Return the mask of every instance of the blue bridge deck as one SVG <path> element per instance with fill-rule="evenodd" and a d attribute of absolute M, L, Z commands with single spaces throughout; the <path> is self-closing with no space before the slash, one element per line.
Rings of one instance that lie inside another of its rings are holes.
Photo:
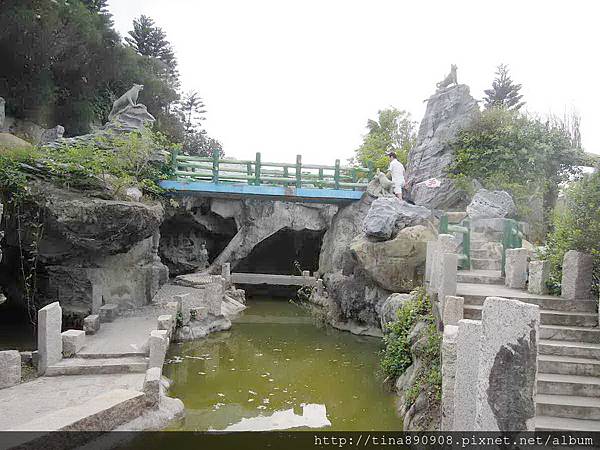
<path fill-rule="evenodd" d="M 195 194 L 211 197 L 240 198 L 252 197 L 303 202 L 326 203 L 345 203 L 359 200 L 365 191 L 358 190 L 321 188 L 309 188 L 305 187 L 299 188 L 288 186 L 253 185 L 238 183 L 217 183 L 205 181 L 183 181 L 167 180 L 160 183 L 162 188 L 180 193 Z"/>

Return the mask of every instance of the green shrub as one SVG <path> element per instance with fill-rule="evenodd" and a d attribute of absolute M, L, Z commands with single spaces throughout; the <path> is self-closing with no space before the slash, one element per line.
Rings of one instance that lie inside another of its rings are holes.
<path fill-rule="evenodd" d="M 110 185 L 115 196 L 119 195 L 125 187 L 136 185 L 147 194 L 156 196 L 161 194 L 162 190 L 158 184 L 160 180 L 168 178 L 170 173 L 170 165 L 152 160 L 158 149 L 167 149 L 168 145 L 162 135 L 146 130 L 141 133 L 131 133 L 95 142 L 84 142 L 65 145 L 55 148 L 42 147 L 29 150 L 0 149 L 0 191 L 10 200 L 19 198 L 27 193 L 28 178 L 34 175 L 38 175 L 50 180 L 59 185 L 81 189 L 91 189 L 106 185 Z"/>
<path fill-rule="evenodd" d="M 600 172 L 585 176 L 580 180 L 571 184 L 566 190 L 565 194 L 564 205 L 556 209 L 553 218 L 553 230 L 548 236 L 546 248 L 543 256 L 551 262 L 551 274 L 549 286 L 554 294 L 560 291 L 562 272 L 562 263 L 565 253 L 569 250 L 577 250 L 591 254 L 594 258 L 594 292 L 598 294 L 600 282 Z"/>
<path fill-rule="evenodd" d="M 572 131 L 565 120 L 554 119 L 545 121 L 514 111 L 498 108 L 493 108 L 483 112 L 470 126 L 461 131 L 453 145 L 455 153 L 455 159 L 450 170 L 451 176 L 456 178 L 462 187 L 475 178 L 487 189 L 506 190 L 513 196 L 518 210 L 518 217 L 530 222 L 532 197 L 538 197 L 541 211 L 533 226 L 539 228 L 543 237 L 559 192 L 559 185 L 581 172 L 578 167 L 583 156 L 577 140 L 578 130 Z"/>
<path fill-rule="evenodd" d="M 426 325 L 417 339 L 424 339 L 424 344 L 420 349 L 420 357 L 423 363 L 421 370 L 416 376 L 414 384 L 408 387 L 404 394 L 406 406 L 410 406 L 423 391 L 431 405 L 441 400 L 441 335 L 437 329 L 436 322 L 432 314 L 430 300 L 423 288 L 418 288 L 412 292 L 411 298 L 398 311 L 397 320 L 391 323 L 385 331 L 384 338 L 385 348 L 382 353 L 381 367 L 385 375 L 391 378 L 396 378 L 404 373 L 413 362 L 409 339 L 409 335 L 418 322 L 425 322 Z"/>

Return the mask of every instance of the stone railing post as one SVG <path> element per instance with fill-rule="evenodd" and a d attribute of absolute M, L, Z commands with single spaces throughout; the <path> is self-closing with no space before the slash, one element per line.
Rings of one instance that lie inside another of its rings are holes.
<path fill-rule="evenodd" d="M 487 297 L 484 303 L 482 314 L 482 333 L 478 369 L 475 431 L 534 431 L 536 410 L 535 400 L 536 392 L 538 344 L 540 317 L 539 306 L 514 300 L 497 297 Z"/>
<path fill-rule="evenodd" d="M 454 395 L 454 414 L 453 431 L 471 431 L 475 430 L 476 406 L 478 384 L 477 386 L 478 375 L 479 357 L 481 338 L 481 321 L 463 319 L 458 322 L 458 334 L 456 342 L 456 369 Z"/>
<path fill-rule="evenodd" d="M 592 256 L 578 251 L 571 250 L 565 253 L 563 261 L 562 286 L 561 296 L 566 299 L 572 300 L 579 299 L 587 300 L 591 299 L 593 260 Z"/>
<path fill-rule="evenodd" d="M 62 350 L 63 352 L 61 331 L 62 325 L 62 309 L 58 301 L 41 308 L 38 312 L 38 374 L 43 375 L 46 371 L 47 367 L 56 363 L 62 359 Z"/>
<path fill-rule="evenodd" d="M 457 351 L 456 346 L 458 327 L 453 325 L 449 325 L 444 328 L 442 344 L 442 416 L 441 431 L 449 431 L 453 429 L 454 411 L 454 395 Z"/>
<path fill-rule="evenodd" d="M 504 251 L 506 255 L 505 260 L 505 285 L 510 288 L 523 289 L 526 287 L 527 280 L 528 260 L 528 251 L 523 248 L 515 248 Z"/>

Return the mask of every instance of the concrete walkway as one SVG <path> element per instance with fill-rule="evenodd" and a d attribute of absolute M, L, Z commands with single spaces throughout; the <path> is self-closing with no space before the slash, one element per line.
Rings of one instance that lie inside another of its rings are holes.
<path fill-rule="evenodd" d="M 135 373 L 133 374 L 90 375 L 43 377 L 5 389 L 0 390 L 0 402 L 2 413 L 0 417 L 0 430 L 10 430 L 22 424 L 30 422 L 58 410 L 84 404 L 93 398 L 115 389 L 124 389 L 138 391 L 142 389 L 145 373 Z"/>

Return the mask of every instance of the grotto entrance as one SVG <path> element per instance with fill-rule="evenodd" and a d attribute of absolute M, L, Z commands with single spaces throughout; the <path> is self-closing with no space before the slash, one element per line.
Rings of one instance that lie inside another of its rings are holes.
<path fill-rule="evenodd" d="M 321 246 L 325 230 L 303 230 L 297 231 L 287 228 L 280 230 L 254 247 L 250 254 L 239 262 L 236 266 L 232 268 L 232 272 L 259 274 L 286 275 L 293 275 L 300 276 L 304 270 L 312 273 L 318 270 Z M 243 288 L 251 295 L 280 295 L 285 296 L 294 295 L 299 286 L 280 286 L 263 284 L 265 285 L 244 285 Z"/>

